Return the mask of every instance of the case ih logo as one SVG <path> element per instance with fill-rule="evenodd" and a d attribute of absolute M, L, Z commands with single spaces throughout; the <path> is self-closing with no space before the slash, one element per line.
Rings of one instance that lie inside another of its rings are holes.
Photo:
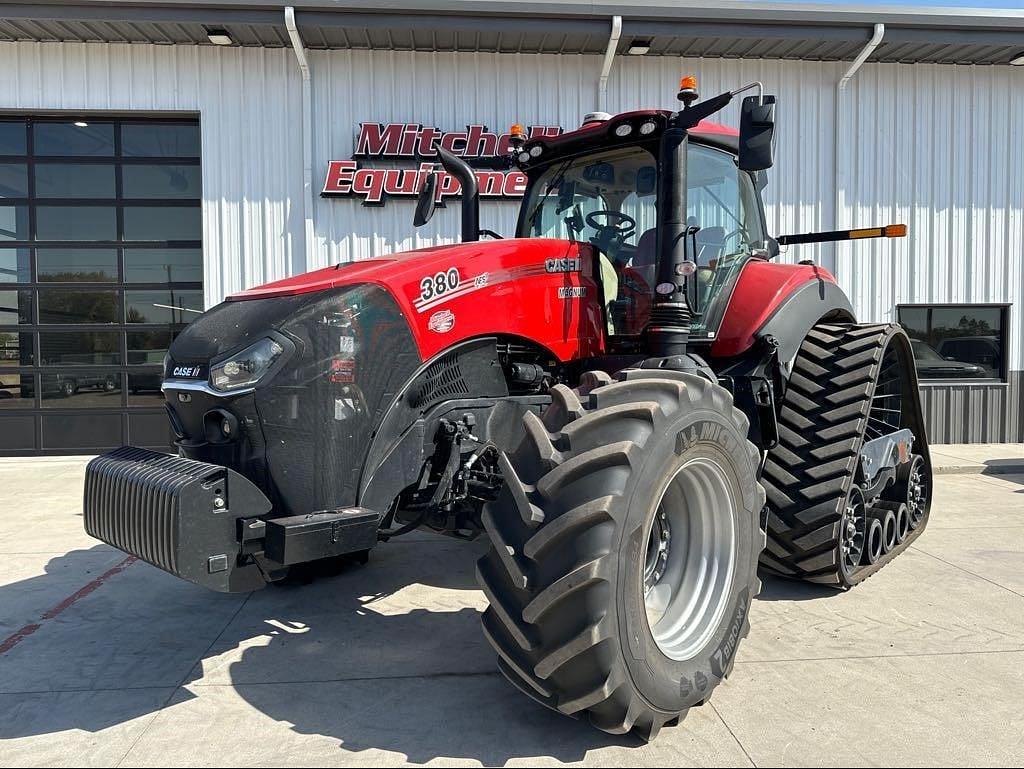
<path fill-rule="evenodd" d="M 433 168 L 431 163 L 419 163 L 416 168 L 387 168 L 361 167 L 358 159 L 380 159 L 396 161 L 436 157 L 438 146 L 466 159 L 468 163 L 486 166 L 476 172 L 481 198 L 519 198 L 525 190 L 526 175 L 516 170 L 499 169 L 500 159 L 510 152 L 509 134 L 492 133 L 483 125 L 468 125 L 465 131 L 444 132 L 434 127 L 401 123 L 361 123 L 352 160 L 330 160 L 322 192 L 323 197 L 360 197 L 364 205 L 380 205 L 389 197 L 413 197 L 417 195 L 426 175 Z M 457 180 L 441 171 L 436 195 L 438 200 L 459 196 L 461 188 Z M 528 137 L 557 136 L 563 131 L 559 126 L 531 126 Z"/>

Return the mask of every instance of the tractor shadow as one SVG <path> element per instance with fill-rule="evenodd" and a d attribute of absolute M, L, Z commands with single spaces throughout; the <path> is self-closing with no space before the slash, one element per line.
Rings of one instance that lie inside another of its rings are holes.
<path fill-rule="evenodd" d="M 581 761 L 590 750 L 612 745 L 641 746 L 640 739 L 602 734 L 586 723 L 558 715 L 522 695 L 497 672 L 494 652 L 483 638 L 478 622 L 485 602 L 476 585 L 475 561 L 485 545 L 433 540 L 386 544 L 373 553 L 368 567 L 349 566 L 335 576 L 320 575 L 309 585 L 293 584 L 258 593 L 244 611 L 226 639 L 225 648 L 239 638 L 254 638 L 259 629 L 248 624 L 251 618 L 264 627 L 265 638 L 240 654 L 229 651 L 227 668 L 208 663 L 204 676 L 216 681 L 225 674 L 237 692 L 248 704 L 300 734 L 330 737 L 345 754 L 379 750 L 401 755 L 414 764 L 440 759 L 474 760 L 486 765 L 502 765 L 513 759 L 549 757 L 562 762 Z M 277 680 L 288 681 L 275 687 L 266 684 Z"/>
<path fill-rule="evenodd" d="M 580 761 L 592 750 L 610 746 L 642 746 L 636 738 L 605 735 L 587 724 L 556 714 L 526 698 L 498 673 L 493 652 L 482 636 L 478 619 L 486 601 L 475 585 L 475 561 L 484 543 L 464 544 L 426 535 L 413 535 L 413 540 L 380 545 L 366 566 L 347 565 L 243 596 L 217 595 L 182 582 L 140 562 L 133 565 L 0 656 L 0 740 L 81 730 L 95 734 L 122 728 L 141 717 L 163 710 L 162 719 L 189 734 L 229 686 L 232 704 L 190 740 L 207 730 L 219 743 L 228 741 L 251 708 L 297 734 L 325 737 L 337 745 L 343 763 L 370 749 L 398 754 L 415 763 L 449 759 L 500 765 L 513 759 L 552 758 L 562 762 Z M 44 610 L 80 586 L 77 579 L 55 585 L 59 575 L 113 551 L 97 547 L 50 559 L 44 575 L 0 587 L 0 605 L 11 608 L 14 594 L 47 589 Z M 0 616 L 1 637 L 23 620 Z"/>

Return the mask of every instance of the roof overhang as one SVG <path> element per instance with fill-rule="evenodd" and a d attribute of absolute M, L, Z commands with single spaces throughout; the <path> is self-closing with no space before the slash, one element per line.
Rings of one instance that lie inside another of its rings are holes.
<path fill-rule="evenodd" d="M 634 38 L 651 40 L 649 55 L 708 57 L 794 59 L 825 61 L 852 59 L 867 42 L 876 23 L 886 24 L 885 39 L 872 56 L 871 61 L 979 64 L 1005 64 L 1024 51 L 1024 10 L 847 6 L 781 2 L 755 5 L 734 0 L 706 0 L 687 7 L 671 0 L 621 0 L 615 3 L 556 0 L 549 2 L 520 2 L 489 0 L 397 0 L 381 11 L 379 0 L 350 0 L 343 5 L 329 0 L 309 0 L 295 5 L 297 24 L 308 48 L 539 53 L 604 53 L 611 15 L 623 16 L 620 52 L 624 53 Z M 0 41 L 113 42 L 208 45 L 207 28 L 225 28 L 236 45 L 272 47 L 289 46 L 282 3 L 265 0 L 103 0 L 68 4 L 53 0 L 39 0 L 31 4 L 0 0 Z"/>

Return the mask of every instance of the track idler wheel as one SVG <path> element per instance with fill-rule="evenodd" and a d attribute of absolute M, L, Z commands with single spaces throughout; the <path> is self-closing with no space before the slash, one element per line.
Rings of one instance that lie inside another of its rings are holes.
<path fill-rule="evenodd" d="M 897 547 L 897 521 L 895 511 L 882 506 L 872 507 L 870 513 L 873 518 L 881 523 L 882 529 L 882 549 L 884 554 L 889 554 Z"/>
<path fill-rule="evenodd" d="M 875 517 L 869 519 L 866 544 L 862 562 L 866 565 L 874 565 L 881 559 L 884 549 L 883 543 L 884 537 L 884 530 L 882 521 Z"/>
<path fill-rule="evenodd" d="M 909 463 L 901 466 L 897 472 L 896 496 L 906 504 L 909 518 L 909 528 L 914 531 L 922 524 L 929 508 L 931 493 L 930 473 L 922 456 L 915 453 Z"/>

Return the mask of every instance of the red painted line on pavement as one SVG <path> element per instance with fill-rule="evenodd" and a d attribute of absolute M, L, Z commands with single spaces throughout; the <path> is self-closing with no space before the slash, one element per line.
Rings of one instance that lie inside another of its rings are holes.
<path fill-rule="evenodd" d="M 23 627 L 7 638 L 0 646 L 0 655 L 4 654 L 22 640 L 30 635 L 40 628 L 41 624 L 30 624 Z"/>
<path fill-rule="evenodd" d="M 0 655 L 5 654 L 19 643 L 42 627 L 42 622 L 55 618 L 83 598 L 95 591 L 108 580 L 121 572 L 139 559 L 135 556 L 129 556 L 98 577 L 94 579 L 42 615 L 39 623 L 28 624 L 0 642 Z"/>

